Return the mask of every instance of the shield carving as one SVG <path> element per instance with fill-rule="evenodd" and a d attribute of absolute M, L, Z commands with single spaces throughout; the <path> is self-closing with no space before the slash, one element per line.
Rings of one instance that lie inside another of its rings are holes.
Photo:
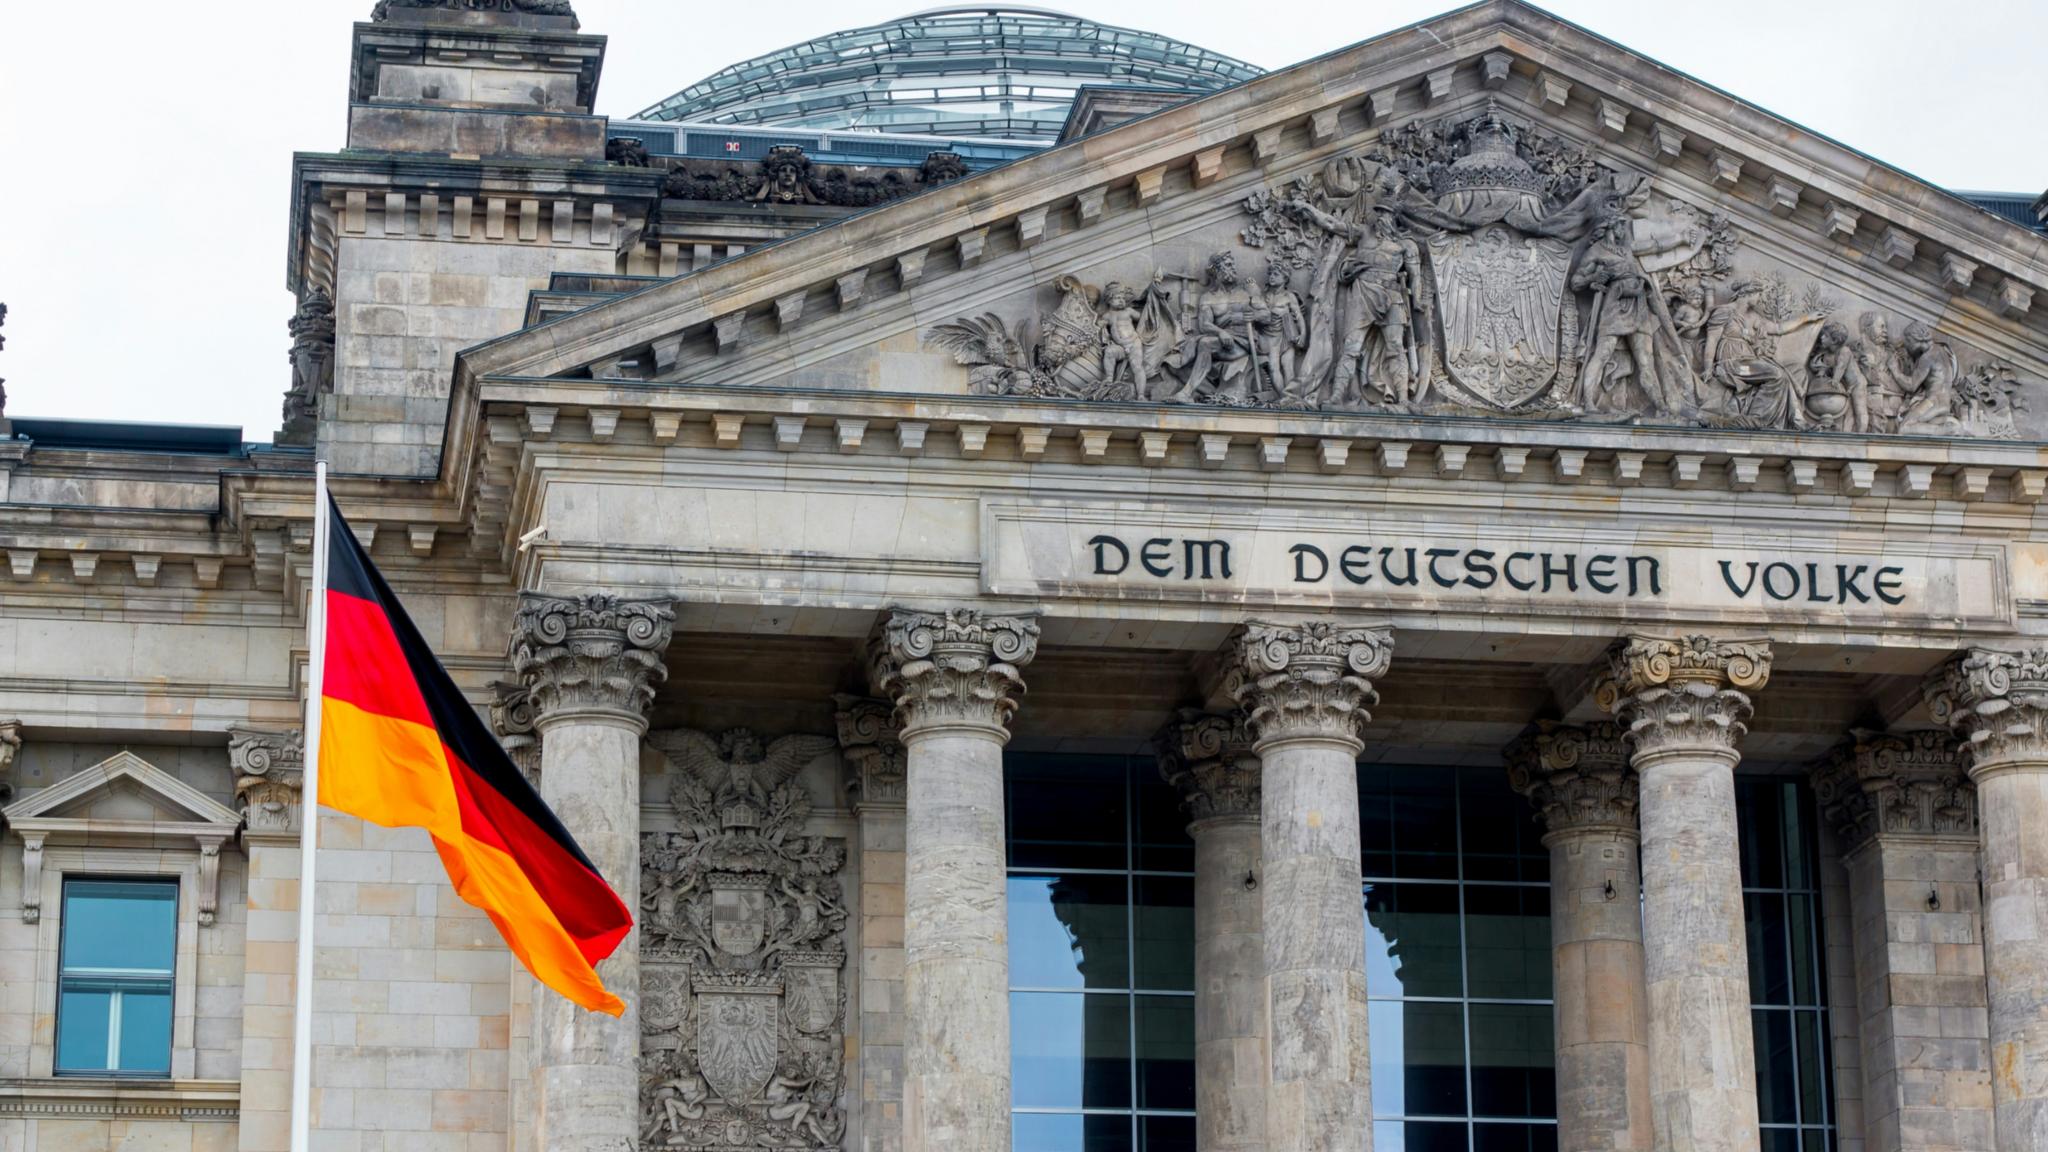
<path fill-rule="evenodd" d="M 747 956 L 759 949 L 765 940 L 767 914 L 767 896 L 764 877 L 739 874 L 719 873 L 709 878 L 713 901 L 711 932 L 714 942 L 724 951 L 736 956 Z"/>
<path fill-rule="evenodd" d="M 799 1031 L 808 1034 L 816 1034 L 828 1030 L 838 1018 L 839 1008 L 838 956 L 829 956 L 830 964 L 802 964 L 793 957 L 785 961 L 783 972 L 786 988 L 784 1012 L 791 1025 Z"/>
<path fill-rule="evenodd" d="M 1561 308 L 1571 248 L 1557 239 L 1525 237 L 1505 225 L 1495 224 L 1468 234 L 1441 234 L 1428 241 L 1444 336 L 1446 371 L 1463 392 L 1495 408 L 1510 409 L 1534 399 L 1552 384 L 1558 369 Z"/>
<path fill-rule="evenodd" d="M 699 1025 L 696 1047 L 699 1068 L 706 1082 L 724 1102 L 737 1108 L 753 1101 L 767 1084 L 778 1062 L 781 1033 L 777 1016 L 780 997 L 775 987 L 698 990 Z"/>

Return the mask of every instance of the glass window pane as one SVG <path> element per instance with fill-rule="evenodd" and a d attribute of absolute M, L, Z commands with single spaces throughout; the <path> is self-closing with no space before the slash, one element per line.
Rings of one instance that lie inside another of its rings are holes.
<path fill-rule="evenodd" d="M 1473 1152 L 1556 1152 L 1558 1146 L 1555 1125 L 1529 1125 L 1475 1124 L 1473 1134 Z"/>
<path fill-rule="evenodd" d="M 1142 871 L 1191 871 L 1193 867 L 1193 842 L 1186 830 L 1187 816 L 1181 808 L 1179 794 L 1160 778 L 1156 766 L 1150 760 L 1134 760 L 1131 765 L 1137 822 L 1134 866 Z"/>
<path fill-rule="evenodd" d="M 1146 1116 L 1140 1118 L 1141 1152 L 1196 1152 L 1195 1119 L 1191 1117 Z"/>
<path fill-rule="evenodd" d="M 170 1068 L 170 1054 L 172 1019 L 172 991 L 167 983 L 151 987 L 129 987 L 121 993 L 120 1071 L 168 1075 Z"/>
<path fill-rule="evenodd" d="M 1778 832 L 1780 826 L 1779 795 L 1767 781 L 1746 781 L 1737 786 L 1737 816 L 1741 854 L 1741 877 L 1744 888 L 1784 888 L 1783 852 Z"/>
<path fill-rule="evenodd" d="M 68 985 L 60 992 L 58 1014 L 58 1035 L 55 1065 L 58 1071 L 104 1071 L 108 1069 L 108 1034 L 111 991 L 106 985 L 84 984 Z"/>
<path fill-rule="evenodd" d="M 1136 936 L 1135 989 L 1194 991 L 1193 914 L 1193 879 L 1181 877 L 1138 876 L 1134 880 L 1136 904 L 1133 910 Z"/>
<path fill-rule="evenodd" d="M 1070 1114 L 1016 1113 L 1013 1117 L 1013 1152 L 1132 1152 L 1131 1119 L 1128 1115 L 1090 1116 Z"/>
<path fill-rule="evenodd" d="M 1011 986 L 1030 988 L 1126 988 L 1129 978 L 1128 916 L 1126 907 L 1128 880 L 1125 875 L 1012 875 L 1008 879 L 1008 945 Z"/>
<path fill-rule="evenodd" d="M 1467 1152 L 1466 1124 L 1462 1123 L 1422 1122 L 1409 1122 L 1375 1126 L 1375 1152 Z M 1392 1129 L 1391 1143 L 1380 1134 L 1387 1129 Z"/>
<path fill-rule="evenodd" d="M 1786 928 L 1785 897 L 1774 893 L 1750 892 L 1744 898 L 1752 1004 L 1782 1005 L 1791 1003 Z"/>
<path fill-rule="evenodd" d="M 1117 994 L 1043 993 L 1011 993 L 1013 1105 L 1020 1107 L 1087 1107 L 1126 1108 L 1130 1106 L 1131 1072 L 1129 997 Z"/>
<path fill-rule="evenodd" d="M 1808 1124 L 1822 1123 L 1827 1114 L 1824 1099 L 1825 1044 L 1821 1035 L 1823 1018 L 1818 1012 L 1800 1012 L 1795 1014 L 1794 1024 L 1798 1056 L 1801 1121 Z"/>
<path fill-rule="evenodd" d="M 1791 895 L 1786 898 L 1787 925 L 1786 930 L 1791 963 L 1790 999 L 1793 1003 L 1810 1006 L 1818 1004 L 1822 978 L 1821 961 L 1814 911 L 1814 898 L 1807 895 Z"/>
<path fill-rule="evenodd" d="M 1388 799 L 1390 769 L 1383 765 L 1361 765 L 1359 769 L 1359 792 L 1361 821 L 1362 875 L 1369 878 L 1384 879 L 1393 877 L 1393 842 L 1391 808 Z"/>
<path fill-rule="evenodd" d="M 64 886 L 62 962 L 67 971 L 86 969 L 170 973 L 175 965 L 177 883 L 157 881 L 68 880 Z"/>
<path fill-rule="evenodd" d="M 1785 888 L 1805 890 L 1816 887 L 1813 866 L 1815 853 L 1812 838 L 1807 832 L 1803 793 L 1797 782 L 1779 782 L 1776 787 L 1780 812 L 1779 825 L 1781 842 L 1789 847 L 1785 854 Z"/>
<path fill-rule="evenodd" d="M 1017 759 L 1008 774 L 1007 807 L 1010 864 L 1015 867 L 1127 868 L 1126 763 L 1119 759 L 1064 757 Z"/>
<path fill-rule="evenodd" d="M 1555 1117 L 1555 1086 L 1552 1006 L 1544 1005 L 1474 1004 L 1470 1005 L 1472 1114 L 1478 1117 Z"/>
<path fill-rule="evenodd" d="M 1459 996 L 1463 994 L 1459 934 L 1458 891 L 1455 886 L 1435 884 L 1395 884 L 1374 882 L 1366 887 L 1366 952 L 1369 995 L 1379 996 Z"/>
<path fill-rule="evenodd" d="M 1468 996 L 1476 998 L 1546 1000 L 1551 998 L 1552 958 L 1550 919 L 1550 894 L 1547 888 L 1468 885 L 1465 890 L 1465 928 Z"/>
<path fill-rule="evenodd" d="M 1549 854 L 1540 842 L 1543 828 L 1529 802 L 1510 788 L 1504 772 L 1497 768 L 1467 768 L 1460 770 L 1459 803 L 1463 850 L 1463 879 L 1541 882 L 1548 879 Z"/>
<path fill-rule="evenodd" d="M 1375 1001 L 1370 1006 L 1371 1070 L 1374 1114 L 1396 1116 L 1465 1116 L 1464 1022 L 1462 1005 L 1454 1003 Z"/>
<path fill-rule="evenodd" d="M 1799 1131 L 1793 1128 L 1771 1129 L 1761 1130 L 1761 1152 L 1801 1152 Z"/>
<path fill-rule="evenodd" d="M 1791 1013 L 1783 1010 L 1755 1009 L 1752 1014 L 1760 1121 L 1764 1123 L 1796 1123 L 1797 1078 L 1793 1059 Z"/>
<path fill-rule="evenodd" d="M 1456 774 L 1448 769 L 1405 767 L 1388 772 L 1372 802 L 1384 810 L 1384 826 L 1392 856 L 1392 875 L 1397 878 L 1455 879 L 1457 874 Z"/>
<path fill-rule="evenodd" d="M 1163 1110 L 1191 1110 L 1195 1109 L 1194 1072 L 1195 1049 L 1193 996 L 1136 996 L 1137 1076 L 1140 1108 Z"/>

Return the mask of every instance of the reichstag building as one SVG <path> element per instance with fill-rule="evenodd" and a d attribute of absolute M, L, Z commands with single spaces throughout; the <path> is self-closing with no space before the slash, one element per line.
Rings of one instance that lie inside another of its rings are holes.
<path fill-rule="evenodd" d="M 1516 0 L 1484 1 L 1274 72 L 1162 36 L 1034 9 L 952 9 L 829 35 L 723 69 L 626 120 L 593 114 L 606 41 L 559 0 L 384 0 L 354 26 L 344 149 L 294 156 L 285 276 L 295 295 L 279 431 L 12 417 L 0 446 L 0 1148 L 13 1152 L 284 1152 L 296 997 L 311 995 L 316 1152 L 2040 1152 L 2048 1147 L 2048 303 L 2048 202 L 1938 188 Z M 322 815 L 317 892 L 298 886 L 314 460 L 367 548 L 473 702 L 639 919 L 601 975 L 629 1003 L 623 1019 L 587 1013 L 534 985 L 483 916 L 457 899 L 425 835 Z M 319 914 L 313 988 L 293 988 L 301 901 Z"/>

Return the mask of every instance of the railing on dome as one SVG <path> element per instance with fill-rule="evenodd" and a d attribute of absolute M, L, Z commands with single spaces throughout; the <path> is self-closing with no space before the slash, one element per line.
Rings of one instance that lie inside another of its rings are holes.
<path fill-rule="evenodd" d="M 926 134 L 1035 138 L 1055 137 L 1078 86 L 1092 83 L 1187 89 L 1191 93 L 1220 89 L 1261 74 L 1253 65 L 1153 33 L 1105 25 L 1042 9 L 954 9 L 918 14 L 887 24 L 835 33 L 727 67 L 637 115 L 636 119 L 830 128 L 865 128 Z"/>

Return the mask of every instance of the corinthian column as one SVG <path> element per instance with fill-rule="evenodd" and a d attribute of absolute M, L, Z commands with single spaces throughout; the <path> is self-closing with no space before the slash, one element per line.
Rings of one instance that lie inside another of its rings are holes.
<path fill-rule="evenodd" d="M 1981 919 L 1977 884 L 1978 846 L 1975 794 L 1948 732 L 1858 733 L 1815 767 L 1812 779 L 1820 810 L 1837 834 L 1848 882 L 1864 1085 L 1865 1143 L 1872 1152 L 1931 1152 L 1992 1148 L 1991 1072 Z"/>
<path fill-rule="evenodd" d="M 634 601 L 601 594 L 561 597 L 522 593 L 513 640 L 512 667 L 529 691 L 534 726 L 541 738 L 539 787 L 543 798 L 630 909 L 639 908 L 639 762 L 648 704 L 666 672 L 662 658 L 671 636 L 673 613 L 667 601 Z M 622 1018 L 589 1012 L 552 993 L 537 991 L 533 1008 L 535 1146 L 545 1152 L 614 1152 L 638 1141 L 639 939 L 637 927 L 596 970 L 608 989 L 627 1003 Z"/>
<path fill-rule="evenodd" d="M 1652 1148 L 1648 1030 L 1639 865 L 1638 780 L 1619 729 L 1608 723 L 1583 728 L 1547 725 L 1507 748 L 1509 781 L 1543 816 L 1549 850 L 1559 1152 L 1639 1152 Z"/>
<path fill-rule="evenodd" d="M 1009 1018 L 1002 751 L 1023 685 L 1020 670 L 1035 654 L 1038 626 L 1027 619 L 956 610 L 940 613 L 896 611 L 871 646 L 869 660 L 872 689 L 896 705 L 907 776 L 905 843 L 905 1010 L 903 1114 L 905 1152 L 1005 1152 L 1010 1146 Z"/>
<path fill-rule="evenodd" d="M 1371 1147 L 1370 1076 L 1361 879 L 1361 836 L 1356 769 L 1368 707 L 1378 699 L 1371 683 L 1391 663 L 1391 631 L 1313 622 L 1294 626 L 1253 623 L 1241 630 L 1229 653 L 1227 688 L 1246 712 L 1262 767 L 1261 838 L 1265 864 L 1261 888 L 1270 1036 L 1267 1141 L 1272 1152 L 1357 1152 Z"/>
<path fill-rule="evenodd" d="M 1222 716 L 1185 708 L 1153 740 L 1162 776 L 1181 794 L 1195 848 L 1194 872 L 1195 1060 L 1197 1147 L 1204 1152 L 1259 1152 L 1265 1148 L 1266 1013 L 1264 935 L 1260 889 L 1260 776 L 1249 729 L 1241 716 Z"/>
<path fill-rule="evenodd" d="M 2009 652 L 1974 649 L 1945 664 L 1927 683 L 1928 704 L 1936 721 L 1951 726 L 1962 739 L 1962 751 L 1978 793 L 1995 1140 L 1998 1151 L 2048 1149 L 2048 648 Z"/>
<path fill-rule="evenodd" d="M 1771 652 L 1763 642 L 1631 636 L 1610 650 L 1610 678 L 1598 690 L 1601 705 L 1619 716 L 1640 778 L 1646 988 L 1649 1006 L 1650 1091 L 1656 1148 L 1689 1152 L 1755 1152 L 1760 1142 L 1733 772 L 1752 705 L 1743 690 L 1761 688 L 1768 676 Z"/>

